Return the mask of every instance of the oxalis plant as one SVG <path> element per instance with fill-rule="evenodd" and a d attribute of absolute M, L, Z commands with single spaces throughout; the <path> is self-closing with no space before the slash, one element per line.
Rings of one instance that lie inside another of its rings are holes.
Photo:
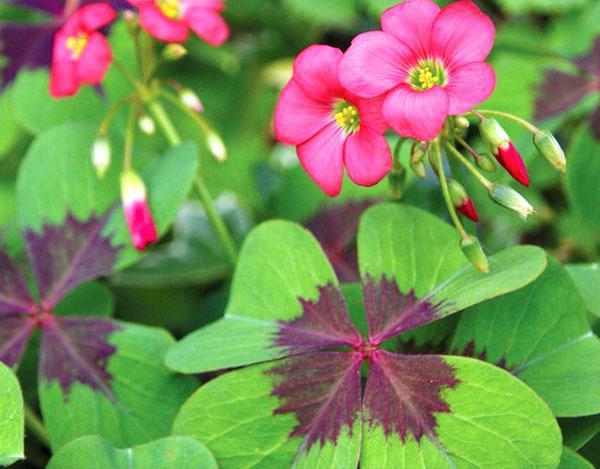
<path fill-rule="evenodd" d="M 599 269 L 597 263 L 599 239 L 597 140 L 598 39 L 592 49 L 558 53 L 535 44 L 541 23 L 554 25 L 553 46 L 575 33 L 592 45 L 595 28 L 571 22 L 578 5 L 533 6 L 514 2 L 409 0 L 376 2 L 212 0 L 45 1 L 11 0 L 0 8 L 0 52 L 3 57 L 0 111 L 0 199 L 9 209 L 0 209 L 0 465 L 55 468 L 232 468 L 595 467 L 600 423 Z M 596 25 L 600 10 L 590 3 L 580 15 Z M 513 26 L 511 16 L 534 11 L 525 26 Z M 528 81 L 541 56 L 552 64 Z M 497 26 L 503 28 L 493 54 Z M 502 55 L 517 50 L 525 59 Z M 560 143 L 568 143 L 569 164 Z"/>

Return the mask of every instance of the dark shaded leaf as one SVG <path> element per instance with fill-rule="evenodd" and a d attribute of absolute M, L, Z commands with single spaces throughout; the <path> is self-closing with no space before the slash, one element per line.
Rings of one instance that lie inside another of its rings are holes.
<path fill-rule="evenodd" d="M 351 434 L 353 425 L 361 410 L 361 397 L 360 376 L 361 356 L 351 352 L 321 352 L 296 356 L 284 361 L 268 372 L 277 375 L 282 381 L 272 390 L 272 395 L 281 399 L 282 404 L 275 410 L 275 414 L 293 413 L 299 422 L 289 437 L 300 436 L 305 438 L 301 448 L 308 453 L 313 445 L 318 442 L 322 448 L 328 440 L 336 444 L 342 428 L 347 427 Z"/>
<path fill-rule="evenodd" d="M 303 310 L 302 316 L 287 322 L 280 321 L 277 335 L 274 346 L 281 347 L 286 347 L 288 353 L 294 354 L 320 350 L 344 345 L 357 346 L 361 344 L 362 338 L 350 320 L 346 303 L 344 297 L 336 286 L 330 284 L 324 287 L 319 287 L 319 298 L 315 301 L 299 299 Z"/>
<path fill-rule="evenodd" d="M 590 125 L 591 125 L 592 134 L 593 134 L 596 140 L 600 140 L 600 106 L 598 106 L 593 113 L 590 119 L 591 121 Z"/>
<path fill-rule="evenodd" d="M 111 211 L 103 217 L 92 216 L 86 221 L 78 221 L 72 213 L 67 214 L 64 224 L 56 226 L 44 225 L 41 235 L 29 230 L 25 235 L 29 256 L 41 299 L 42 308 L 51 309 L 68 293 L 81 284 L 102 276 L 110 272 L 115 264 L 119 248 L 115 248 L 111 243 L 111 239 L 102 233 Z"/>
<path fill-rule="evenodd" d="M 335 271 L 339 281 L 345 283 L 357 282 L 361 279 L 358 270 L 358 262 L 356 244 L 356 236 L 360 218 L 366 209 L 374 205 L 375 201 L 369 199 L 361 201 L 353 201 L 320 210 L 304 224 L 317 238 Z"/>
<path fill-rule="evenodd" d="M 107 369 L 108 360 L 116 352 L 116 348 L 108 342 L 110 335 L 121 327 L 113 321 L 105 318 L 81 317 L 54 317 L 43 324 L 40 347 L 40 363 L 39 368 L 40 376 L 49 384 L 54 380 L 58 381 L 66 397 L 73 383 L 78 382 L 101 391 L 113 400 L 113 394 L 110 385 L 111 376 Z"/>
<path fill-rule="evenodd" d="M 431 355 L 398 355 L 380 349 L 374 354 L 365 391 L 364 402 L 367 419 L 372 426 L 378 424 L 382 426 L 385 435 L 396 433 L 400 435 L 403 443 L 410 432 L 418 442 L 423 435 L 435 437 L 436 414 L 450 412 L 450 408 L 441 396 L 442 390 L 454 388 L 460 383 L 454 376 L 453 368 L 439 356 Z"/>
<path fill-rule="evenodd" d="M 596 38 L 593 46 L 589 53 L 583 56 L 577 58 L 572 61 L 582 70 L 592 75 L 600 77 L 600 36 Z"/>
<path fill-rule="evenodd" d="M 37 325 L 28 314 L 22 313 L 14 313 L 12 314 L 4 314 L 0 316 L 0 361 L 6 364 L 7 366 L 12 367 L 19 363 L 28 344 L 30 338 Z"/>
<path fill-rule="evenodd" d="M 375 282 L 370 276 L 366 274 L 363 288 L 365 309 L 369 326 L 369 340 L 372 344 L 377 345 L 392 337 L 404 332 L 426 324 L 436 319 L 437 308 L 424 298 L 418 301 L 412 289 L 406 294 L 401 293 L 396 282 L 386 279 L 383 275 L 379 282 Z"/>
<path fill-rule="evenodd" d="M 31 312 L 35 307 L 35 303 L 30 294 L 28 288 L 22 275 L 17 268 L 6 254 L 0 251 L 0 316 L 8 313 Z"/>
<path fill-rule="evenodd" d="M 574 106 L 588 94 L 594 90 L 594 84 L 587 76 L 576 75 L 555 70 L 550 70 L 546 75 L 535 103 L 535 120 L 543 120 L 555 116 L 566 111 Z"/>

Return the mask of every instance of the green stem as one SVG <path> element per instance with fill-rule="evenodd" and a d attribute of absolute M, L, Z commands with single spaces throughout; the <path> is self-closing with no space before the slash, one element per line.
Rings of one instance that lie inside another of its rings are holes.
<path fill-rule="evenodd" d="M 100 125 L 97 133 L 101 136 L 105 136 L 108 132 L 108 129 L 118 110 L 124 105 L 130 102 L 136 97 L 135 91 L 112 105 L 107 112 Z"/>
<path fill-rule="evenodd" d="M 479 172 L 475 166 L 470 163 L 456 148 L 449 143 L 445 141 L 445 146 L 447 150 L 451 152 L 465 167 L 470 173 L 474 175 L 477 180 L 487 189 L 489 190 L 492 185 L 492 183 Z"/>
<path fill-rule="evenodd" d="M 25 424 L 29 432 L 35 436 L 42 444 L 48 448 L 50 448 L 50 443 L 48 434 L 46 429 L 43 423 L 40 418 L 32 408 L 27 404 L 25 404 L 24 409 Z"/>
<path fill-rule="evenodd" d="M 125 132 L 124 164 L 123 165 L 125 170 L 130 170 L 132 166 L 133 149 L 135 132 L 135 128 L 136 106 L 132 105 L 130 109 Z"/>
<path fill-rule="evenodd" d="M 475 158 L 475 160 L 479 161 L 480 157 L 480 156 L 460 135 L 454 135 L 454 139 L 464 148 Z"/>
<path fill-rule="evenodd" d="M 236 246 L 230 233 L 226 225 L 217 210 L 210 193 L 199 171 L 195 178 L 196 186 L 203 206 L 208 218 L 212 225 L 232 265 L 236 265 L 238 253 Z M 171 120 L 160 102 L 156 100 L 147 103 L 149 109 L 152 114 L 165 135 L 171 146 L 176 146 L 181 143 L 181 139 Z"/>
<path fill-rule="evenodd" d="M 433 157 L 436 163 L 438 170 L 438 174 L 444 198 L 449 212 L 453 222 L 462 239 L 470 239 L 468 234 L 462 225 L 458 216 L 454 205 L 451 198 L 445 174 L 442 166 L 440 146 L 439 140 L 433 141 Z"/>
<path fill-rule="evenodd" d="M 506 112 L 491 110 L 479 110 L 470 111 L 478 117 L 482 116 L 494 116 L 503 118 L 514 122 L 523 127 L 527 130 L 533 133 L 536 133 L 540 131 L 540 129 L 524 119 Z"/>
<path fill-rule="evenodd" d="M 147 91 L 143 83 L 131 72 L 122 64 L 119 61 L 115 60 L 112 62 L 119 71 L 138 91 Z"/>
<path fill-rule="evenodd" d="M 159 94 L 183 112 L 189 117 L 194 120 L 196 124 L 200 127 L 203 132 L 207 135 L 213 131 L 213 130 L 203 117 L 199 113 L 195 112 L 183 104 L 179 98 L 163 89 L 159 90 Z"/>

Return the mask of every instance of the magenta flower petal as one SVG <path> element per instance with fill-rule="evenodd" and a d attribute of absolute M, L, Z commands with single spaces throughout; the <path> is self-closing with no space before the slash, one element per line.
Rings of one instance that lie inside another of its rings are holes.
<path fill-rule="evenodd" d="M 448 98 L 445 90 L 437 86 L 425 91 L 415 91 L 408 85 L 401 85 L 386 96 L 383 107 L 383 113 L 388 123 L 396 132 L 402 136 L 424 141 L 434 139 L 440 132 L 448 113 Z"/>
<path fill-rule="evenodd" d="M 432 52 L 435 56 L 443 58 L 446 66 L 450 68 L 463 64 L 483 61 L 488 55 L 493 45 L 495 36 L 495 27 L 490 18 L 483 14 L 471 0 L 462 0 L 446 6 L 439 14 L 432 27 Z"/>
<path fill-rule="evenodd" d="M 294 78 L 298 84 L 309 97 L 323 101 L 331 102 L 332 98 L 341 96 L 344 92 L 341 86 L 338 78 L 339 70 L 339 64 L 344 54 L 338 49 L 333 47 L 322 45 L 315 45 L 309 47 L 301 52 L 296 59 L 294 63 Z"/>
<path fill-rule="evenodd" d="M 93 85 L 102 81 L 112 60 L 112 54 L 109 43 L 103 35 L 99 33 L 95 33 L 90 36 L 88 43 L 77 64 L 77 76 L 80 83 Z"/>
<path fill-rule="evenodd" d="M 365 126 L 362 126 L 359 132 L 348 137 L 346 142 L 344 160 L 347 171 L 350 178 L 353 182 L 362 186 L 371 186 L 381 181 L 388 173 L 392 167 L 392 161 L 390 148 L 384 136 L 376 132 Z"/>
<path fill-rule="evenodd" d="M 440 11 L 440 7 L 430 0 L 407 0 L 402 3 L 386 10 L 382 16 L 381 21 L 383 31 L 393 35 L 399 40 L 411 48 L 415 54 L 426 57 L 429 51 L 431 28 L 433 23 Z"/>
<path fill-rule="evenodd" d="M 383 116 L 382 109 L 385 95 L 380 96 L 375 98 L 369 99 L 360 98 L 356 100 L 356 105 L 358 109 L 362 124 L 383 135 L 388 130 L 389 126 Z"/>
<path fill-rule="evenodd" d="M 308 174 L 321 188 L 326 194 L 333 197 L 338 195 L 341 189 L 343 180 L 343 159 L 345 136 L 342 130 L 335 123 L 331 123 L 312 138 L 306 142 L 298 146 L 297 150 L 300 161 L 303 167 Z"/>
<path fill-rule="evenodd" d="M 171 19 L 162 14 L 159 8 L 153 2 L 139 3 L 139 15 L 141 26 L 151 35 L 162 41 L 178 43 L 184 42 L 187 40 L 189 33 L 188 25 L 184 21 L 180 20 Z"/>
<path fill-rule="evenodd" d="M 373 31 L 358 35 L 352 42 L 351 46 L 346 52 L 340 64 L 339 78 L 342 85 L 351 92 L 362 97 L 375 97 L 391 90 L 407 79 L 410 65 L 415 63 L 416 59 L 409 48 L 390 34 L 380 31 Z"/>
<path fill-rule="evenodd" d="M 197 8 L 190 8 L 186 14 L 186 19 L 190 27 L 194 32 L 198 36 L 212 46 L 220 46 L 224 44 L 229 37 L 230 32 L 227 24 L 216 10 L 196 7 Z"/>
<path fill-rule="evenodd" d="M 94 3 L 80 8 L 73 16 L 77 16 L 81 27 L 89 31 L 94 31 L 102 28 L 113 22 L 117 14 L 111 6 L 106 3 Z"/>
<path fill-rule="evenodd" d="M 290 145 L 298 145 L 305 142 L 333 121 L 332 113 L 333 109 L 332 104 L 327 104 L 309 97 L 304 92 L 298 85 L 294 77 L 284 89 L 276 106 L 274 123 L 275 135 L 280 142 Z"/>
<path fill-rule="evenodd" d="M 494 91 L 496 84 L 496 77 L 493 68 L 488 64 L 484 62 L 475 62 L 454 68 L 449 76 L 448 82 L 444 89 L 448 93 L 449 105 L 449 115 L 455 115 L 463 113 L 486 100 Z"/>

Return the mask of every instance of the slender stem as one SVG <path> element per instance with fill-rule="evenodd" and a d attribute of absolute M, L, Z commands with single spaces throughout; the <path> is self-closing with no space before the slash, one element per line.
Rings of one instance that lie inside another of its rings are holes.
<path fill-rule="evenodd" d="M 395 201 L 400 201 L 403 196 L 403 183 L 406 176 L 405 171 L 400 161 L 401 150 L 403 145 L 407 139 L 401 136 L 394 146 L 392 154 L 392 159 L 393 165 L 388 177 L 389 184 L 390 198 Z"/>
<path fill-rule="evenodd" d="M 130 109 L 125 132 L 124 164 L 124 170 L 130 170 L 132 166 L 133 147 L 134 143 L 135 129 L 136 106 L 132 105 Z"/>
<path fill-rule="evenodd" d="M 451 152 L 466 168 L 471 174 L 473 174 L 480 183 L 489 190 L 492 185 L 492 183 L 479 172 L 476 167 L 469 162 L 456 148 L 449 143 L 445 141 L 445 146 L 447 150 Z"/>
<path fill-rule="evenodd" d="M 189 117 L 193 119 L 196 123 L 207 136 L 213 130 L 203 117 L 199 113 L 195 112 L 183 104 L 180 99 L 171 93 L 163 89 L 159 90 L 159 94 L 174 105 L 183 112 Z"/>
<path fill-rule="evenodd" d="M 113 63 L 119 72 L 139 91 L 147 91 L 143 83 L 131 72 L 122 64 L 118 61 L 114 59 Z"/>
<path fill-rule="evenodd" d="M 210 193 L 199 171 L 195 178 L 196 186 L 205 211 L 232 265 L 236 264 L 238 255 L 236 246 L 230 233 L 226 225 L 217 210 Z M 181 139 L 171 120 L 160 102 L 156 100 L 148 102 L 148 107 L 160 127 L 171 145 L 175 146 L 181 143 Z"/>
<path fill-rule="evenodd" d="M 470 111 L 478 117 L 482 116 L 494 116 L 501 117 L 514 122 L 520 125 L 530 132 L 535 133 L 540 132 L 540 129 L 524 119 L 506 112 L 491 110 L 483 110 L 482 109 Z"/>
<path fill-rule="evenodd" d="M 468 239 L 469 235 L 468 234 L 462 225 L 458 216 L 454 205 L 451 198 L 445 174 L 442 166 L 440 146 L 439 140 L 433 141 L 433 157 L 436 163 L 438 170 L 438 174 L 443 195 L 451 218 L 462 239 Z"/>
<path fill-rule="evenodd" d="M 98 131 L 98 135 L 103 136 L 107 134 L 108 128 L 110 124 L 114 118 L 118 110 L 124 105 L 132 101 L 136 96 L 135 92 L 128 95 L 124 98 L 113 104 L 111 106 L 107 112 L 100 125 Z"/>
<path fill-rule="evenodd" d="M 480 159 L 480 155 L 460 136 L 458 135 L 454 135 L 455 140 L 459 142 L 459 144 L 469 152 L 477 161 Z"/>
<path fill-rule="evenodd" d="M 48 434 L 46 429 L 42 421 L 35 411 L 26 403 L 24 407 L 24 414 L 26 427 L 42 444 L 48 448 L 50 448 L 50 443 Z"/>

